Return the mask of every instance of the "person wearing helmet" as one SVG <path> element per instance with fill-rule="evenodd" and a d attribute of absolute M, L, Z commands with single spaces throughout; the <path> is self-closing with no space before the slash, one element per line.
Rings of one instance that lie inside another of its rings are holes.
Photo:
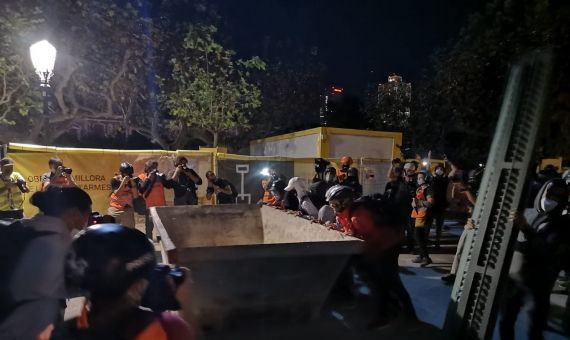
<path fill-rule="evenodd" d="M 310 186 L 309 193 L 311 200 L 315 205 L 317 209 L 319 209 L 327 204 L 325 196 L 327 190 L 335 184 L 336 176 L 336 169 L 333 167 L 328 167 L 323 174 L 323 179 L 317 181 Z"/>
<path fill-rule="evenodd" d="M 543 185 L 535 199 L 534 209 L 524 213 L 513 211 L 510 217 L 514 226 L 520 230 L 516 243 L 509 273 L 508 288 L 504 290 L 507 294 L 502 311 L 499 326 L 501 339 L 514 339 L 514 328 L 517 317 L 526 299 L 532 302 L 527 310 L 529 321 L 527 330 L 529 339 L 543 339 L 543 332 L 547 325 L 550 305 L 550 295 L 559 272 L 568 268 L 570 255 L 569 251 L 570 237 L 570 215 L 565 213 L 570 195 L 569 188 L 563 179 L 558 178 L 549 180 Z"/>
<path fill-rule="evenodd" d="M 127 162 L 122 162 L 119 167 L 119 171 L 111 180 L 111 186 L 110 205 L 108 209 L 108 214 L 115 218 L 116 222 L 134 229 L 135 223 L 133 200 L 139 196 L 139 192 L 138 188 L 139 182 L 139 178 L 133 178 L 134 170 L 133 166 Z"/>
<path fill-rule="evenodd" d="M 298 209 L 302 214 L 307 215 L 311 217 L 316 219 L 318 216 L 318 211 L 308 195 L 307 181 L 304 178 L 294 177 L 290 179 L 287 187 L 284 190 L 288 192 L 295 190 L 299 204 Z"/>
<path fill-rule="evenodd" d="M 351 167 L 353 163 L 353 159 L 349 156 L 343 156 L 340 161 L 340 165 L 341 165 L 340 169 L 338 169 L 337 174 L 337 183 L 339 184 L 343 184 L 343 183 L 346 179 L 348 175 L 348 171 L 350 167 Z"/>
<path fill-rule="evenodd" d="M 174 339 L 192 339 L 193 335 L 187 323 L 171 313 L 139 308 L 142 306 L 146 307 L 147 293 L 159 279 L 171 284 L 161 285 L 165 290 L 164 296 L 170 298 L 175 295 L 176 285 L 168 275 L 157 276 L 157 265 L 154 246 L 141 231 L 117 224 L 99 224 L 88 228 L 77 236 L 72 245 L 66 268 L 69 284 L 86 292 L 87 300 L 79 317 L 74 318 L 56 326 L 51 339 L 157 339 L 161 340 Z"/>
<path fill-rule="evenodd" d="M 369 325 L 370 329 L 380 327 L 390 322 L 395 316 L 390 306 L 396 305 L 400 306 L 404 317 L 416 320 L 416 314 L 409 295 L 402 283 L 398 273 L 399 269 L 398 261 L 400 246 L 403 239 L 402 228 L 397 215 L 390 215 L 395 209 L 387 208 L 380 211 L 371 207 L 363 202 L 354 200 L 354 191 L 349 186 L 335 185 L 327 191 L 326 196 L 327 200 L 336 213 L 338 227 L 342 232 L 360 238 L 364 240 L 364 250 L 362 262 L 357 265 L 370 278 L 373 287 L 377 292 L 378 314 Z"/>
<path fill-rule="evenodd" d="M 64 266 L 67 252 L 71 243 L 71 233 L 86 227 L 91 215 L 92 200 L 85 191 L 77 187 L 58 187 L 52 186 L 43 191 L 34 192 L 29 202 L 41 211 L 31 219 L 20 220 L 19 225 L 11 225 L 11 234 L 2 233 L 0 262 L 0 339 L 4 340 L 35 339 L 59 319 L 63 319 L 63 308 L 65 304 L 66 292 Z M 28 234 L 27 239 L 14 237 L 16 232 Z"/>

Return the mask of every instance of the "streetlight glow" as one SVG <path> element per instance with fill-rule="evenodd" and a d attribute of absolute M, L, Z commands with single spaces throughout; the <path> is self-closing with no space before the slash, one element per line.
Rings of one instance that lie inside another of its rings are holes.
<path fill-rule="evenodd" d="M 48 86 L 49 77 L 50 77 L 53 71 L 56 57 L 56 48 L 52 45 L 46 40 L 41 41 L 37 42 L 30 46 L 30 54 L 33 65 L 37 73 L 42 81 L 42 86 Z"/>

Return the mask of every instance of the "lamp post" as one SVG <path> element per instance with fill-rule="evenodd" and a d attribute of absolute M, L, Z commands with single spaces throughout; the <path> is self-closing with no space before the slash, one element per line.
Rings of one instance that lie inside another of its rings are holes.
<path fill-rule="evenodd" d="M 40 78 L 40 85 L 42 90 L 43 104 L 43 112 L 44 116 L 48 116 L 48 95 L 49 81 L 52 75 L 56 57 L 56 48 L 46 40 L 37 42 L 30 46 L 30 54 L 32 62 L 36 72 Z"/>

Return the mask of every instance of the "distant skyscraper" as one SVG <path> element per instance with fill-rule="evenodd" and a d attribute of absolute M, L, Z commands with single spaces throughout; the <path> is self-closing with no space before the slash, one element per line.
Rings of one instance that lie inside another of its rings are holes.
<path fill-rule="evenodd" d="M 404 82 L 401 76 L 393 74 L 388 77 L 388 82 L 378 84 L 376 93 L 374 93 L 369 97 L 370 105 L 368 108 L 369 114 L 371 116 L 376 128 L 402 130 L 406 128 L 410 117 L 411 97 L 411 83 Z"/>
<path fill-rule="evenodd" d="M 378 93 L 377 102 L 379 106 L 380 106 L 387 101 L 391 103 L 402 104 L 402 113 L 408 118 L 410 114 L 411 92 L 411 83 L 405 83 L 400 75 L 393 74 L 388 77 L 388 83 L 380 83 L 378 86 Z"/>
<path fill-rule="evenodd" d="M 339 99 L 344 93 L 344 89 L 340 87 L 334 86 L 329 87 L 322 96 L 321 102 L 320 115 L 321 126 L 327 126 L 327 116 L 331 113 L 332 107 L 331 109 L 330 103 Z"/>

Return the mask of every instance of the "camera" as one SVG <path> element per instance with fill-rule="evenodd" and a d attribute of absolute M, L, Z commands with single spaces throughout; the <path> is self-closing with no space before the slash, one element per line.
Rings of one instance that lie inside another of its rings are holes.
<path fill-rule="evenodd" d="M 149 285 L 141 301 L 141 306 L 148 308 L 155 312 L 160 312 L 170 310 L 178 310 L 181 308 L 179 303 L 176 298 L 176 289 L 185 281 L 185 271 L 178 267 L 170 267 L 169 265 L 161 264 L 157 264 L 150 274 L 149 279 Z"/>
<path fill-rule="evenodd" d="M 61 171 L 66 174 L 71 175 L 73 170 L 71 169 L 73 168 L 63 167 L 62 167 Z"/>
<path fill-rule="evenodd" d="M 315 172 L 318 173 L 323 173 L 330 164 L 330 162 L 322 158 L 316 158 L 314 159 L 315 167 Z"/>
<path fill-rule="evenodd" d="M 181 167 L 181 169 L 185 171 L 189 171 L 190 169 L 186 164 L 182 164 Z"/>
<path fill-rule="evenodd" d="M 206 192 L 209 194 L 213 194 L 215 191 L 213 187 L 207 187 Z"/>
<path fill-rule="evenodd" d="M 109 215 L 102 215 L 101 216 L 99 212 L 92 212 L 89 220 L 88 225 L 89 226 L 97 224 L 110 223 L 116 223 L 116 221 L 114 217 Z"/>

